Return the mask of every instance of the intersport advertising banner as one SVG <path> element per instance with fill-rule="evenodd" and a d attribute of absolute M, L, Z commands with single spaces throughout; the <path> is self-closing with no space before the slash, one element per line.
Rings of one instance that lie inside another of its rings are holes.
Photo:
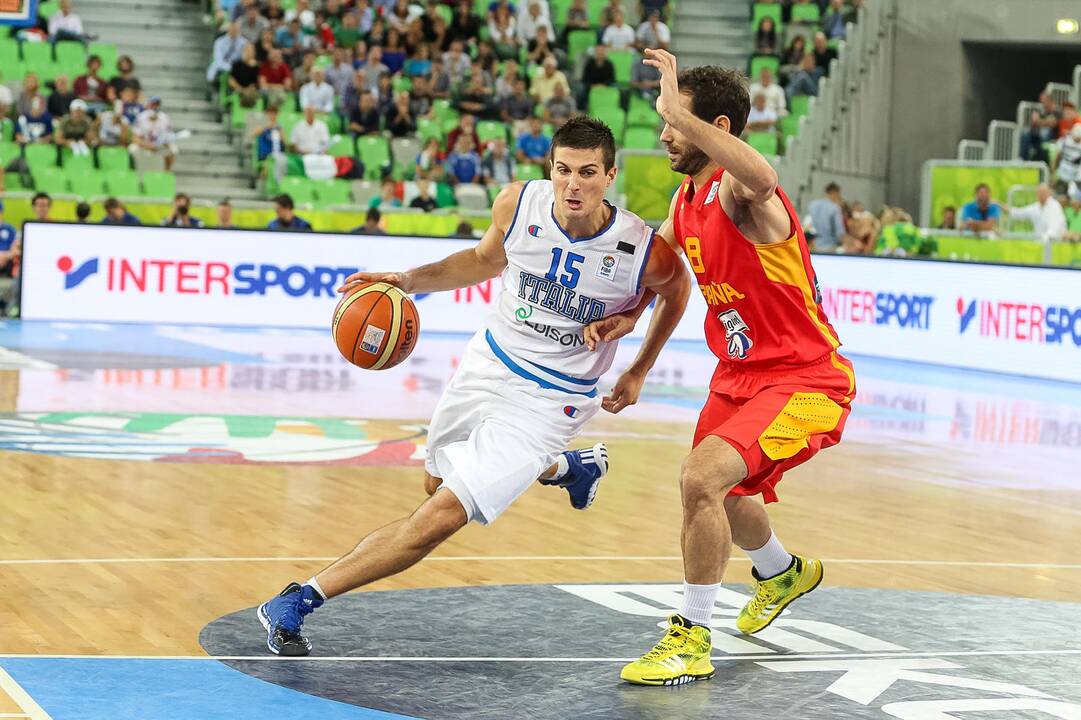
<path fill-rule="evenodd" d="M 391 271 L 420 266 L 476 244 L 474 240 L 422 238 L 27 223 L 24 232 L 22 315 L 25 319 L 271 327 L 328 327 L 337 296 L 334 289 L 350 274 L 359 270 Z M 821 302 L 845 345 L 842 352 L 1081 382 L 1081 271 L 1072 270 L 876 258 L 813 256 Z M 473 332 L 482 326 L 502 287 L 498 278 L 457 291 L 415 296 L 423 331 Z M 706 305 L 697 291 L 673 337 L 700 340 Z M 648 315 L 639 323 L 635 336 L 640 337 L 648 326 Z M 754 327 L 743 330 L 753 342 L 747 359 L 753 359 Z M 750 298 L 735 297 L 736 307 Z"/>

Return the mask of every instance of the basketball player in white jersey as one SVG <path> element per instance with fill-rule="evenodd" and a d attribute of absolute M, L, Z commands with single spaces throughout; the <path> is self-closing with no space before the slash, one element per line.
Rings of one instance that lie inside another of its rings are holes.
<path fill-rule="evenodd" d="M 432 494 L 413 514 L 368 534 L 353 550 L 303 584 L 294 582 L 258 609 L 258 617 L 268 633 L 267 647 L 279 655 L 308 655 L 312 644 L 301 632 L 304 617 L 330 598 L 410 568 L 470 521 L 490 524 L 537 480 L 558 482 L 568 472 L 563 451 L 600 407 L 615 413 L 636 401 L 646 375 L 683 313 L 690 289 L 690 277 L 667 243 L 639 218 L 602 200 L 616 175 L 614 139 L 607 125 L 580 115 L 568 121 L 554 135 L 550 155 L 552 180 L 510 183 L 496 196 L 491 225 L 477 246 L 432 264 L 402 273 L 357 273 L 349 278 L 343 292 L 357 282 L 385 281 L 409 293 L 429 293 L 467 287 L 502 274 L 503 290 L 486 327 L 473 337 L 433 416 L 429 427 L 426 487 Z M 658 306 L 636 359 L 604 400 L 598 395 L 597 380 L 611 367 L 617 343 L 607 341 L 626 334 L 645 306 L 640 301 L 645 290 L 657 292 Z M 594 460 L 591 481 L 599 474 Z"/>

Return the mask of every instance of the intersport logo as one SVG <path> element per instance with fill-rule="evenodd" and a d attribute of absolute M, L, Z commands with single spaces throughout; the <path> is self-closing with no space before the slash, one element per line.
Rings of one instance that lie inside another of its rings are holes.
<path fill-rule="evenodd" d="M 974 333 L 982 337 L 1020 343 L 1053 344 L 1071 344 L 1081 348 L 1081 307 L 1071 307 L 1030 303 L 980 299 L 967 300 L 958 296 L 956 303 L 956 309 L 959 319 L 959 334 Z"/>
<path fill-rule="evenodd" d="M 65 255 L 58 259 L 57 266 L 60 272 L 64 274 L 64 285 L 66 290 L 76 287 L 91 276 L 98 273 L 99 269 L 99 262 L 98 258 L 92 258 L 85 261 L 75 269 L 74 262 L 71 257 Z"/>

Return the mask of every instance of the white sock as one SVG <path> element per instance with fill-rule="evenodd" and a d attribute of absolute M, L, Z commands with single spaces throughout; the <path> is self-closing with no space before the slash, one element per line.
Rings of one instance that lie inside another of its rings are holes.
<path fill-rule="evenodd" d="M 679 614 L 693 623 L 709 627 L 714 609 L 716 597 L 722 583 L 707 585 L 697 585 L 684 582 L 683 600 Z"/>
<path fill-rule="evenodd" d="M 556 468 L 555 473 L 545 482 L 552 483 L 556 483 L 562 480 L 569 472 L 569 464 L 565 455 L 560 454 L 555 464 Z"/>
<path fill-rule="evenodd" d="M 312 587 L 323 600 L 327 600 L 327 595 L 322 589 L 317 580 L 315 576 L 314 576 L 307 580 L 304 584 Z"/>
<path fill-rule="evenodd" d="M 770 539 L 762 547 L 753 550 L 743 549 L 750 558 L 760 578 L 765 579 L 773 577 L 785 571 L 791 564 L 793 559 L 791 554 L 787 552 L 775 534 L 771 531 Z"/>

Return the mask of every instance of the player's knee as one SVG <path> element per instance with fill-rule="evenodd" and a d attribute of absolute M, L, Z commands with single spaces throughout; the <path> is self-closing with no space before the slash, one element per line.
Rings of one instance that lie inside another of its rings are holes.
<path fill-rule="evenodd" d="M 412 518 L 413 537 L 419 546 L 433 549 L 460 529 L 467 523 L 467 515 L 461 503 L 453 493 L 448 491 L 435 494 L 421 506 Z"/>
<path fill-rule="evenodd" d="M 742 481 L 745 475 L 745 466 L 740 456 L 727 443 L 713 451 L 700 451 L 701 447 L 692 452 L 683 463 L 680 479 L 681 493 L 685 509 L 692 509 L 705 505 L 716 505 L 723 504 L 730 489 Z"/>

